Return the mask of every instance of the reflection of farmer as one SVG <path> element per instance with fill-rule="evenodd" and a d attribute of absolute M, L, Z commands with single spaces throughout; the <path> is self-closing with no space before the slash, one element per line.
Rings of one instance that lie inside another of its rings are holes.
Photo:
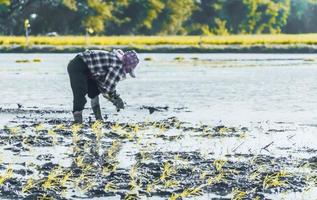
<path fill-rule="evenodd" d="M 124 52 L 121 50 L 115 50 L 111 52 L 98 50 L 88 50 L 78 54 L 75 58 L 70 61 L 67 68 L 73 93 L 73 115 L 76 123 L 82 123 L 82 111 L 87 101 L 85 97 L 87 93 L 89 98 L 91 98 L 91 104 L 96 120 L 102 120 L 102 118 L 98 96 L 100 93 L 107 99 L 113 103 L 117 110 L 124 109 L 124 104 L 122 100 L 115 90 L 117 82 L 125 78 L 128 72 L 134 79 L 135 77 L 134 70 L 139 62 L 139 60 L 135 51 L 130 51 Z"/>

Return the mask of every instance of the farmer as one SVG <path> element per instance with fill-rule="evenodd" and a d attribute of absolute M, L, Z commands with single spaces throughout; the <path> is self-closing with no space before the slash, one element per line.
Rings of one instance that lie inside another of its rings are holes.
<path fill-rule="evenodd" d="M 97 120 L 102 120 L 102 116 L 99 101 L 99 94 L 101 94 L 115 106 L 117 110 L 124 109 L 124 104 L 116 90 L 116 86 L 119 81 L 126 78 L 126 74 L 130 74 L 131 77 L 135 78 L 134 70 L 140 61 L 135 51 L 128 51 L 124 52 L 120 50 L 113 50 L 112 52 L 99 50 L 87 50 L 79 54 L 73 59 L 69 63 L 67 68 L 70 79 L 71 86 L 73 94 L 73 115 L 75 123 L 82 123 L 83 121 L 82 112 L 87 101 L 85 97 L 87 93 L 91 101 L 91 106 L 96 119 Z"/>

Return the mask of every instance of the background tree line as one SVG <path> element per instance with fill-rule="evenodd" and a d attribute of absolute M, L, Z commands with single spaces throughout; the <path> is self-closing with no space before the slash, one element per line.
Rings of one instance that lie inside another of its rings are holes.
<path fill-rule="evenodd" d="M 61 35 L 82 35 L 88 30 L 93 30 L 94 34 L 119 35 L 202 35 L 252 34 L 267 33 L 300 33 L 317 32 L 317 0 L 0 0 L 0 34 L 5 35 L 22 35 L 24 32 L 24 22 L 27 18 L 31 24 L 31 35 L 43 35 L 50 32 L 56 32 Z"/>

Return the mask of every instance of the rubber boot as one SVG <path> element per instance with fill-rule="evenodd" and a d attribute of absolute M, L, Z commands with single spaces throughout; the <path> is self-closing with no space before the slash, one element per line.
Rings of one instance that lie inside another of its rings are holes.
<path fill-rule="evenodd" d="M 82 111 L 75 111 L 74 113 L 73 111 L 74 122 L 77 123 L 82 124 L 83 120 Z"/>
<path fill-rule="evenodd" d="M 94 97 L 96 98 L 91 99 L 91 106 L 96 119 L 97 120 L 103 120 L 101 112 L 101 110 L 99 102 L 99 96 Z"/>
<path fill-rule="evenodd" d="M 100 105 L 99 105 L 92 107 L 93 112 L 95 116 L 96 120 L 103 120 L 101 112 Z"/>

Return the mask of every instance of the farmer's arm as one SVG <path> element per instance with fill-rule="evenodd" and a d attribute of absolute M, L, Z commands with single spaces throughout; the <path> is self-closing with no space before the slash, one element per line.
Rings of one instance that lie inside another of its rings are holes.
<path fill-rule="evenodd" d="M 109 67 L 109 70 L 106 76 L 101 76 L 95 75 L 95 80 L 96 80 L 100 90 L 104 97 L 113 103 L 117 108 L 119 110 L 124 108 L 124 105 L 122 100 L 118 94 L 117 94 L 115 89 L 117 84 L 120 80 L 120 66 L 112 66 L 114 67 Z"/>

